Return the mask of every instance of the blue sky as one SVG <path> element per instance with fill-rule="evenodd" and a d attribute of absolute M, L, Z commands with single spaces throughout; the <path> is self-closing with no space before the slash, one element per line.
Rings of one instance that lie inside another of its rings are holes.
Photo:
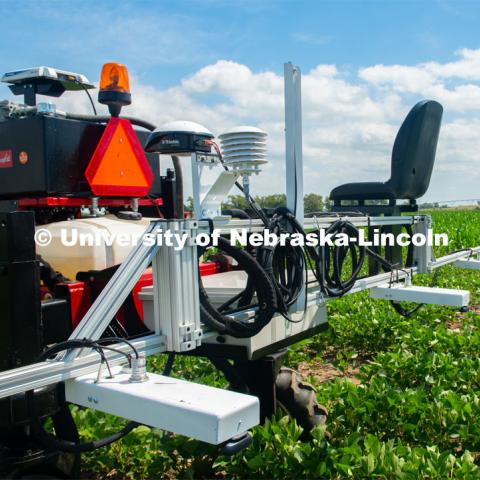
<path fill-rule="evenodd" d="M 254 88 L 265 88 L 265 96 L 274 95 L 265 103 L 272 104 L 278 91 L 268 85 L 268 78 L 278 84 L 284 62 L 290 60 L 301 66 L 311 90 L 303 98 L 315 97 L 315 89 L 333 93 L 306 116 L 306 132 L 316 132 L 320 126 L 329 124 L 324 115 L 335 111 L 335 105 L 327 106 L 329 101 L 346 104 L 367 95 L 372 106 L 358 106 L 369 111 L 370 130 L 360 132 L 352 122 L 348 142 L 353 153 L 360 150 L 365 157 L 371 158 L 353 178 L 370 179 L 371 174 L 388 175 L 388 155 L 393 136 L 409 106 L 422 97 L 437 92 L 453 107 L 446 110 L 445 119 L 465 134 L 467 127 L 461 122 L 480 122 L 480 109 L 462 107 L 471 91 L 476 97 L 480 78 L 467 75 L 437 73 L 427 86 L 420 81 L 425 72 L 423 65 L 433 62 L 440 66 L 462 61 L 470 54 L 458 54 L 463 50 L 476 52 L 479 47 L 480 3 L 475 1 L 424 0 L 420 1 L 292 1 L 288 0 L 186 1 L 19 1 L 15 2 L 0 0 L 2 27 L 1 72 L 37 65 L 49 65 L 86 74 L 90 80 L 97 81 L 102 62 L 114 60 L 126 63 L 137 87 L 137 97 L 146 103 L 131 106 L 137 112 L 153 117 L 154 111 L 146 105 L 157 101 L 158 121 L 172 119 L 178 113 L 171 99 L 177 98 L 184 115 L 199 120 L 202 108 L 212 128 L 222 129 L 220 122 L 251 120 L 272 129 L 272 139 L 280 140 L 280 110 L 272 109 L 270 117 L 255 114 L 255 108 L 263 99 L 252 105 L 249 115 L 244 112 L 246 99 L 255 96 L 244 84 L 237 86 L 234 80 L 248 68 Z M 306 164 L 313 171 L 305 190 L 316 188 L 313 172 L 315 165 L 334 169 L 336 156 L 342 168 L 347 165 L 349 152 L 343 146 L 336 149 L 328 142 L 322 145 L 321 139 L 306 148 Z M 430 200 L 445 194 L 450 198 L 475 197 L 476 182 L 451 184 L 451 165 L 461 146 L 443 156 L 444 176 L 439 175 Z M 393 71 L 390 66 L 415 67 L 412 76 L 419 75 L 415 88 L 396 83 L 398 69 Z M 330 173 L 317 176 L 324 181 L 319 193 L 326 193 L 345 175 Z M 478 145 L 472 145 L 474 135 L 470 126 L 469 151 L 462 150 L 465 171 L 479 166 L 467 161 Z M 351 116 L 345 107 L 337 119 L 350 126 L 350 120 L 365 124 L 365 117 Z M 256 180 L 260 192 L 272 193 L 275 189 Z M 273 147 L 272 152 L 273 163 L 280 162 L 281 148 Z M 0 85 L 1 98 L 9 96 L 8 89 Z M 385 66 L 385 72 L 367 70 L 378 65 Z M 322 65 L 334 66 L 336 73 L 324 68 L 313 74 Z M 390 102 L 390 108 L 379 107 L 379 102 Z M 185 112 L 186 107 L 195 107 L 197 111 Z"/>
<path fill-rule="evenodd" d="M 416 63 L 430 60 L 445 61 L 450 59 L 453 51 L 461 47 L 477 48 L 479 42 L 480 6 L 477 1 L 428 0 L 414 1 L 331 1 L 251 0 L 221 1 L 216 0 L 140 1 L 19 1 L 14 3 L 2 0 L 0 4 L 3 42 L 1 64 L 3 71 L 38 64 L 57 65 L 84 72 L 94 79 L 98 74 L 98 68 L 106 60 L 113 59 L 127 63 L 132 71 L 162 87 L 171 85 L 206 64 L 225 58 L 247 65 L 254 70 L 271 70 L 280 72 L 284 61 L 292 60 L 307 70 L 320 63 L 331 63 L 352 68 L 380 63 Z"/>

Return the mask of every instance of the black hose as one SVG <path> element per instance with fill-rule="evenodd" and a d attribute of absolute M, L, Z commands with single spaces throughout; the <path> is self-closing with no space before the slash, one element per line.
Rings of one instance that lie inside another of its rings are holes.
<path fill-rule="evenodd" d="M 65 118 L 73 120 L 86 121 L 97 123 L 108 123 L 112 117 L 108 115 L 97 115 L 77 114 L 65 112 Z M 127 116 L 118 117 L 129 121 L 133 124 L 144 128 L 151 131 L 155 130 L 157 127 L 151 123 L 142 119 L 134 117 Z"/>
<path fill-rule="evenodd" d="M 164 366 L 162 374 L 164 376 L 169 376 L 172 370 L 173 366 L 176 356 L 175 352 L 170 352 L 167 358 L 167 360 Z"/>
<path fill-rule="evenodd" d="M 364 262 L 366 251 L 365 247 L 358 245 L 358 242 L 349 241 L 348 245 L 340 245 L 328 246 L 330 245 L 319 246 L 317 258 L 315 262 L 315 270 L 322 292 L 331 297 L 340 297 L 350 290 L 354 285 L 356 281 Z M 358 231 L 352 223 L 344 220 L 336 220 L 325 232 L 326 235 L 332 234 L 334 240 L 346 235 L 349 239 L 358 238 Z M 348 278 L 343 278 L 343 268 L 349 255 L 351 259 L 351 271 Z"/>
<path fill-rule="evenodd" d="M 245 219 L 247 220 L 251 219 L 250 215 L 248 215 L 248 213 L 241 209 L 234 208 L 230 208 L 228 209 L 223 209 L 222 211 L 222 215 L 226 215 L 237 218 L 241 219 Z"/>
<path fill-rule="evenodd" d="M 233 318 L 229 315 L 224 315 L 211 304 L 207 293 L 203 287 L 200 276 L 200 309 L 202 321 L 208 326 L 222 334 L 227 334 L 237 338 L 248 338 L 253 336 L 260 332 L 270 321 L 277 309 L 276 293 L 268 275 L 255 259 L 248 253 L 244 250 L 230 244 L 228 240 L 223 237 L 219 237 L 218 244 L 218 248 L 236 260 L 240 269 L 242 269 L 248 274 L 248 281 L 245 291 L 249 291 L 247 297 L 252 298 L 254 294 L 249 292 L 256 292 L 258 305 L 241 305 L 245 307 L 251 307 L 258 306 L 253 318 L 250 318 L 245 322 Z"/>

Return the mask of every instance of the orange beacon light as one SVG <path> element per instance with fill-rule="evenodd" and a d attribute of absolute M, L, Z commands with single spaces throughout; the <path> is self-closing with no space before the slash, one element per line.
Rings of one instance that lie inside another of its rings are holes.
<path fill-rule="evenodd" d="M 105 63 L 102 68 L 98 101 L 101 103 L 108 105 L 110 113 L 113 117 L 118 117 L 122 107 L 131 103 L 131 97 L 128 74 L 128 71 L 124 64 L 117 63 Z"/>

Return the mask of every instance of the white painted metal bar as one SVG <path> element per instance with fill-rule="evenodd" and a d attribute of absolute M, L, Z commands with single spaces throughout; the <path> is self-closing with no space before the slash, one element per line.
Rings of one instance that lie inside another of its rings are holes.
<path fill-rule="evenodd" d="M 114 377 L 110 379 L 105 378 L 96 383 L 96 372 L 86 375 L 66 383 L 66 399 L 70 402 L 98 410 L 154 427 L 184 435 L 212 444 L 217 445 L 247 431 L 260 422 L 259 401 L 256 397 L 227 390 L 212 387 L 170 377 L 149 373 L 147 381 L 140 383 L 129 383 L 130 370 L 117 367 L 113 371 Z"/>
<path fill-rule="evenodd" d="M 413 285 L 406 285 L 401 283 L 393 285 L 383 285 L 370 289 L 370 297 L 376 299 L 383 299 L 402 302 L 404 301 L 409 302 L 431 304 L 448 306 L 460 308 L 468 306 L 470 299 L 470 292 L 465 290 L 455 289 L 426 287 Z"/>
<path fill-rule="evenodd" d="M 436 259 L 432 263 L 432 268 L 438 268 L 445 265 L 455 262 L 456 260 L 460 260 L 465 259 L 465 257 L 469 258 L 476 254 L 480 253 L 480 246 L 475 247 L 456 252 Z"/>

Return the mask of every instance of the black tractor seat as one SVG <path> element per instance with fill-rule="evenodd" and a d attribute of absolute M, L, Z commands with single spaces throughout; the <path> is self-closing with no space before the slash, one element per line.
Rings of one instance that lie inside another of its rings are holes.
<path fill-rule="evenodd" d="M 396 215 L 403 211 L 418 211 L 416 199 L 424 195 L 428 188 L 434 163 L 439 133 L 443 111 L 443 107 L 437 101 L 425 100 L 416 104 L 410 111 L 399 129 L 393 146 L 391 160 L 391 178 L 385 182 L 373 182 L 347 183 L 334 188 L 330 194 L 330 199 L 334 202 L 332 210 L 337 212 L 346 211 L 357 211 L 372 215 Z M 386 200 L 381 204 L 365 204 L 365 201 Z M 397 205 L 397 200 L 409 200 L 408 204 Z M 350 205 L 344 205 L 341 201 L 348 201 Z"/>

